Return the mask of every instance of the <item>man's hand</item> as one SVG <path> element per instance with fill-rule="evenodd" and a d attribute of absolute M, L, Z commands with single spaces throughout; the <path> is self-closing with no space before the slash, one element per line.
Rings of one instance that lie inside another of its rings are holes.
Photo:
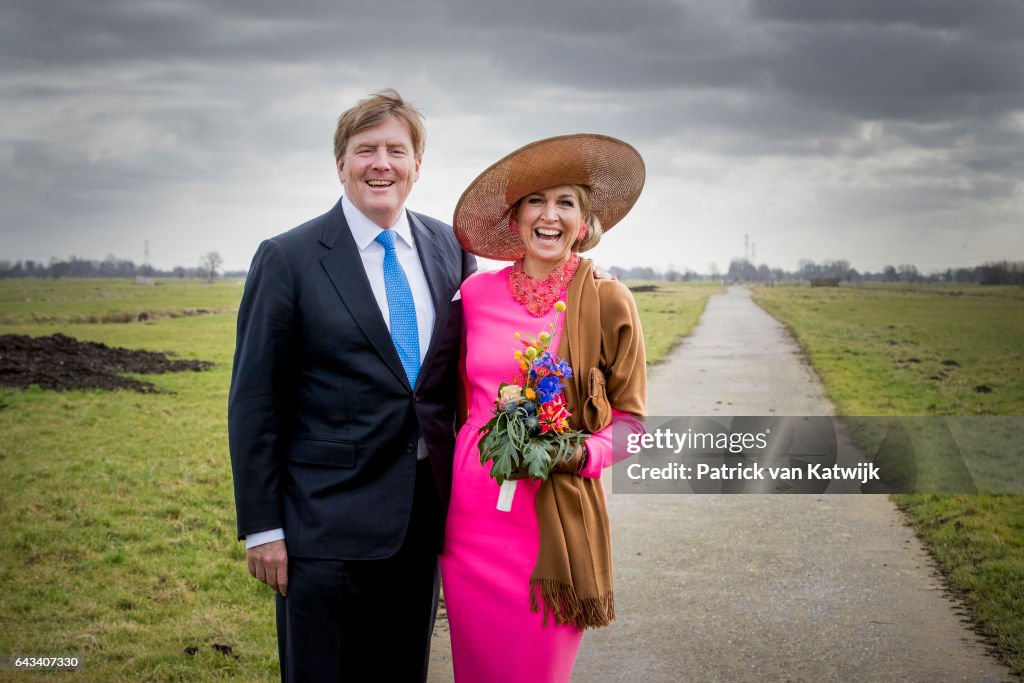
<path fill-rule="evenodd" d="M 282 595 L 287 595 L 288 581 L 287 570 L 288 564 L 285 540 L 278 540 L 249 548 L 246 553 L 248 569 L 250 574 Z"/>

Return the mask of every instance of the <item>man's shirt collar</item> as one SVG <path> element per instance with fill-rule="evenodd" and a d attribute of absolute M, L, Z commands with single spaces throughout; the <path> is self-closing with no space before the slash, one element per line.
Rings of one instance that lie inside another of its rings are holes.
<path fill-rule="evenodd" d="M 375 239 L 382 229 L 358 210 L 350 200 L 343 196 L 342 201 L 343 212 L 352 234 L 357 247 L 361 252 L 366 250 Z M 397 222 L 389 229 L 410 248 L 414 245 L 407 213 L 403 207 Z"/>

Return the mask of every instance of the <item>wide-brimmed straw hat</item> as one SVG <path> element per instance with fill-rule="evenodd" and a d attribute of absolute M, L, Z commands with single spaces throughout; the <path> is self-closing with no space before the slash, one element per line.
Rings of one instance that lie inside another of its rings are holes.
<path fill-rule="evenodd" d="M 641 156 L 631 145 L 612 137 L 595 134 L 576 134 L 549 138 L 531 143 L 511 153 L 482 172 L 465 190 L 456 207 L 453 222 L 456 236 L 464 248 L 475 255 L 494 260 L 515 261 L 525 254 L 520 237 L 509 230 L 511 207 L 526 195 L 550 187 L 573 184 L 589 186 L 591 194 L 591 209 L 606 232 L 626 215 L 639 197 L 645 181 L 645 167 Z"/>

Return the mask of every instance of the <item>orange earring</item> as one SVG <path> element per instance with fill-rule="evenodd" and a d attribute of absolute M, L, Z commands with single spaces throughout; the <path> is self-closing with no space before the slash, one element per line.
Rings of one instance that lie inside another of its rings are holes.
<path fill-rule="evenodd" d="M 514 217 L 510 217 L 508 222 L 510 232 L 514 234 L 518 234 L 519 230 L 519 226 L 517 221 Z"/>
<path fill-rule="evenodd" d="M 578 236 L 577 241 L 582 241 L 586 238 L 588 227 L 586 223 L 582 223 L 581 226 L 580 232 Z"/>

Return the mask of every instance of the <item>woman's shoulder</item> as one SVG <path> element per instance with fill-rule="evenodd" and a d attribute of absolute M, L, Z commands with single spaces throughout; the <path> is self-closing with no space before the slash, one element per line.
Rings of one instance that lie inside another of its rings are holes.
<path fill-rule="evenodd" d="M 637 307 L 631 291 L 623 283 L 613 280 L 597 280 L 602 318 L 606 320 L 610 319 L 629 320 L 638 317 Z"/>
<path fill-rule="evenodd" d="M 618 280 L 607 274 L 603 274 L 600 276 L 595 272 L 593 276 L 597 287 L 602 298 L 620 299 L 627 299 L 632 300 L 633 296 L 631 291 L 625 284 Z"/>
<path fill-rule="evenodd" d="M 602 309 L 608 309 L 635 308 L 635 301 L 631 291 L 625 284 L 604 272 L 599 273 L 599 269 L 591 263 L 591 274 L 601 302 Z"/>

